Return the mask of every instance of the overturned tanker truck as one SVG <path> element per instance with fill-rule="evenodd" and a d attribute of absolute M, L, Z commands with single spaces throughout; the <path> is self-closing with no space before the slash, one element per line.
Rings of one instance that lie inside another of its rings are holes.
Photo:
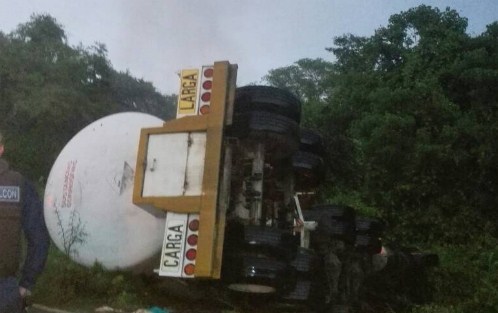
<path fill-rule="evenodd" d="M 161 276 L 194 279 L 220 279 L 229 290 L 242 293 L 272 295 L 279 301 L 338 311 L 350 309 L 361 302 L 363 281 L 372 273 L 387 270 L 391 267 L 418 268 L 437 262 L 437 256 L 407 252 L 394 252 L 383 247 L 381 241 L 383 226 L 378 220 L 358 216 L 352 207 L 328 204 L 317 205 L 310 201 L 324 179 L 324 144 L 320 135 L 310 130 L 300 128 L 301 102 L 287 91 L 267 86 L 249 86 L 236 88 L 237 66 L 224 61 L 200 68 L 181 71 L 176 119 L 167 122 L 143 113 L 120 113 L 102 118 L 84 128 L 63 149 L 52 168 L 46 187 L 44 202 L 46 223 L 54 243 L 80 264 L 91 266 L 97 261 L 109 270 L 154 271 Z"/>

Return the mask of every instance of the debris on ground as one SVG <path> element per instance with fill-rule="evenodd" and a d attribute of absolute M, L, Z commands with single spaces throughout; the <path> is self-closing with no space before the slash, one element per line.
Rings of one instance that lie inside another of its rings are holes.
<path fill-rule="evenodd" d="M 157 307 L 152 307 L 148 309 L 139 309 L 131 313 L 170 313 L 170 311 L 166 309 L 164 309 Z M 119 309 L 114 309 L 108 306 L 104 306 L 99 308 L 95 309 L 94 313 L 104 313 L 109 312 L 120 313 L 124 313 L 124 311 Z"/>
<path fill-rule="evenodd" d="M 96 313 L 113 312 L 123 312 L 119 310 L 116 310 L 108 306 L 104 306 L 96 309 L 95 310 Z"/>

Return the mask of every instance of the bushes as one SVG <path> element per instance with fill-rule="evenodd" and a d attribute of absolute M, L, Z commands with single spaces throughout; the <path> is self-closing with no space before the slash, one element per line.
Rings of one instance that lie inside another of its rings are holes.
<path fill-rule="evenodd" d="M 44 273 L 41 276 L 34 291 L 34 301 L 40 303 L 50 305 L 66 307 L 76 305 L 94 305 L 104 304 L 119 308 L 126 308 L 130 309 L 145 303 L 147 301 L 146 278 L 139 276 L 135 276 L 130 273 L 120 272 L 110 272 L 105 270 L 101 265 L 97 263 L 91 268 L 86 268 L 73 262 L 65 255 L 52 246 Z"/>
<path fill-rule="evenodd" d="M 498 240 L 494 238 L 483 236 L 472 243 L 463 245 L 453 245 L 434 247 L 431 250 L 439 254 L 441 263 L 439 267 L 435 269 L 431 279 L 434 289 L 434 301 L 431 305 L 420 306 L 412 308 L 411 313 L 416 313 L 475 312 L 498 312 Z"/>
<path fill-rule="evenodd" d="M 396 306 L 397 300 L 401 300 L 396 293 L 396 289 L 376 290 L 380 293 L 375 299 L 383 309 L 390 308 L 389 312 L 422 313 L 451 313 L 498 312 L 498 239 L 492 235 L 490 221 L 485 222 L 469 211 L 447 220 L 444 216 L 433 215 L 437 228 L 424 226 L 424 220 L 417 218 L 417 211 L 412 214 L 396 215 L 395 219 L 398 223 L 388 225 L 385 241 L 407 246 L 415 247 L 419 250 L 437 253 L 440 259 L 440 265 L 429 270 L 427 290 L 411 290 L 416 293 L 426 294 L 430 303 L 425 305 L 408 305 L 406 310 L 399 309 L 409 302 Z M 366 204 L 361 194 L 357 192 L 344 192 L 331 188 L 324 191 L 326 199 L 330 202 L 338 202 L 357 207 L 361 214 L 373 216 L 379 216 L 379 210 Z M 430 231 L 430 240 L 426 237 Z M 381 310 L 372 312 L 386 312 Z M 389 278 L 380 277 L 381 280 Z M 480 229 L 480 234 L 475 230 Z"/>

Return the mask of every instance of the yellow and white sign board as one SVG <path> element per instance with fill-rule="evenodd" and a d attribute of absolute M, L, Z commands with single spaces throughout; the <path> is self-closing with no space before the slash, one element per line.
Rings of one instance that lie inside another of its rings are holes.
<path fill-rule="evenodd" d="M 197 115 L 198 106 L 198 102 L 199 76 L 199 69 L 187 69 L 181 71 L 180 76 L 180 89 L 178 97 L 177 112 L 177 118 L 192 115 Z"/>

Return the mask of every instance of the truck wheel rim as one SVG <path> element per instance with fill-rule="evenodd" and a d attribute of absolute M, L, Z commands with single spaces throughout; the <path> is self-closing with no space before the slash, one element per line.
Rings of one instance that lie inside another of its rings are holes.
<path fill-rule="evenodd" d="M 229 284 L 228 289 L 239 292 L 254 293 L 267 294 L 276 292 L 276 290 L 274 287 L 262 285 L 252 284 L 239 283 Z"/>

